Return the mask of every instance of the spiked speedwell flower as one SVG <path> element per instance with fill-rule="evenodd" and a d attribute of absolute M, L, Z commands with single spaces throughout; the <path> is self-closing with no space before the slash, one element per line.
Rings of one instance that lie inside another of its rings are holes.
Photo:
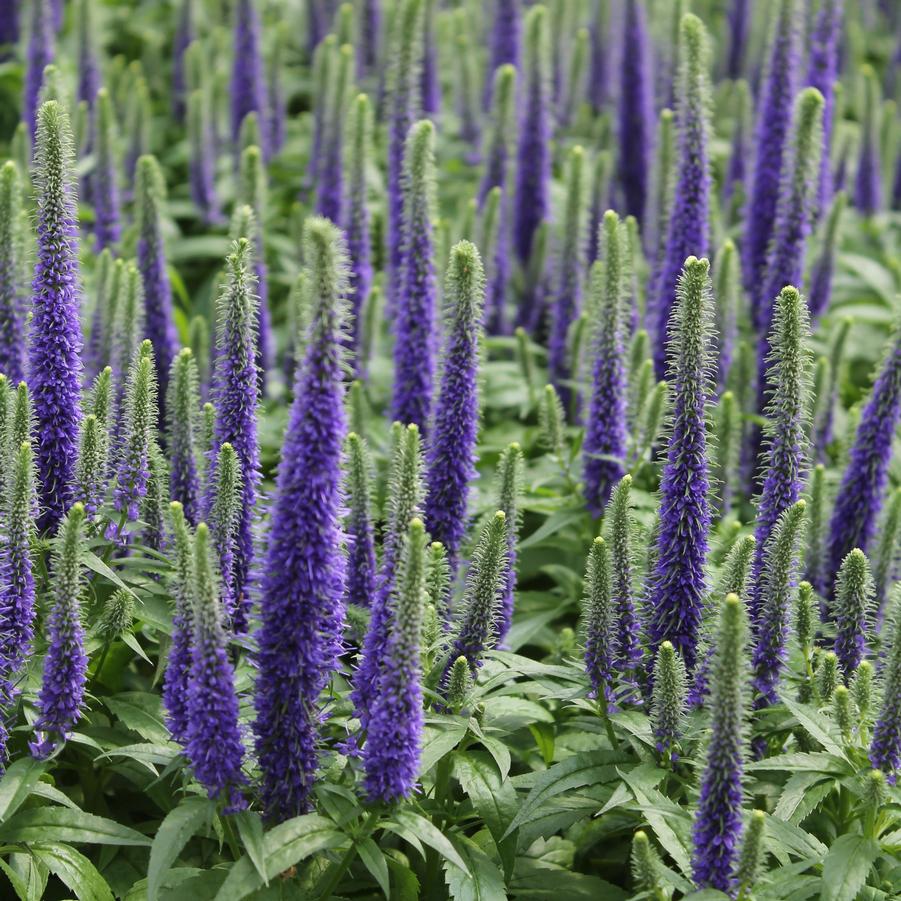
<path fill-rule="evenodd" d="M 0 169 L 0 370 L 13 384 L 24 378 L 26 359 L 24 285 L 22 277 L 24 249 L 24 243 L 21 228 L 21 203 L 22 191 L 20 174 L 14 161 L 7 161 Z"/>
<path fill-rule="evenodd" d="M 710 718 L 710 736 L 701 782 L 701 792 L 693 828 L 693 879 L 699 888 L 711 888 L 730 893 L 734 884 L 735 869 L 742 829 L 742 780 L 746 748 L 744 729 L 746 713 L 746 658 L 747 624 L 742 602 L 735 594 L 728 596 L 722 606 L 711 673 Z"/>
<path fill-rule="evenodd" d="M 865 554 L 859 549 L 854 549 L 845 558 L 839 571 L 835 593 L 834 614 L 836 625 L 836 636 L 834 648 L 844 679 L 848 683 L 864 656 L 870 609 L 873 597 L 873 586 L 869 562 Z"/>
<path fill-rule="evenodd" d="M 73 495 L 78 433 L 81 418 L 80 395 L 82 338 L 79 317 L 76 199 L 72 173 L 73 157 L 71 134 L 67 114 L 56 101 L 49 101 L 42 106 L 38 116 L 35 175 L 38 186 L 37 206 L 38 252 L 32 285 L 32 320 L 30 330 L 28 381 L 35 409 L 37 447 L 36 454 L 41 514 L 38 527 L 52 530 L 67 511 Z"/>
<path fill-rule="evenodd" d="M 58 740 L 65 740 L 79 718 L 84 692 L 88 660 L 84 650 L 84 632 L 81 620 L 80 600 L 84 582 L 81 561 L 84 537 L 84 507 L 76 502 L 61 524 L 54 549 L 53 564 L 54 579 L 52 604 L 46 625 L 49 645 L 44 663 L 42 684 L 38 699 L 38 717 L 34 725 L 36 737 L 30 746 L 35 757 L 45 757 L 52 751 Z"/>
<path fill-rule="evenodd" d="M 483 268 L 478 251 L 471 242 L 461 241 L 452 249 L 445 292 L 445 301 L 449 312 L 442 366 L 441 384 L 427 456 L 428 470 L 428 489 L 425 504 L 425 521 L 433 539 L 441 541 L 446 546 L 452 573 L 456 570 L 458 552 L 466 531 L 469 485 L 475 474 L 475 458 L 479 411 L 477 376 L 484 288 Z"/>
<path fill-rule="evenodd" d="M 345 594 L 347 601 L 362 607 L 367 607 L 371 604 L 375 586 L 375 569 L 376 565 L 371 510 L 371 463 L 366 441 L 354 432 L 347 436 L 346 453 L 346 494 L 349 512 L 347 526 L 349 544 L 347 576 Z"/>
<path fill-rule="evenodd" d="M 200 410 L 197 367 L 190 348 L 183 348 L 176 358 L 169 384 L 169 397 L 167 401 L 168 427 L 167 433 L 170 468 L 170 492 L 172 499 L 182 503 L 188 523 L 196 524 L 198 518 L 199 486 L 197 462 L 199 414 Z"/>
<path fill-rule="evenodd" d="M 706 589 L 703 570 L 706 558 L 710 518 L 705 411 L 710 388 L 708 370 L 712 308 L 708 261 L 689 257 L 678 285 L 678 299 L 670 329 L 671 430 L 668 455 L 661 480 L 660 525 L 655 570 L 650 578 L 654 593 L 654 607 L 651 614 L 650 635 L 654 649 L 665 640 L 670 640 L 681 654 L 689 670 L 694 666 L 697 635 Z"/>
<path fill-rule="evenodd" d="M 613 693 L 614 665 L 614 612 L 612 608 L 608 553 L 605 541 L 600 536 L 595 539 L 589 552 L 585 574 L 581 617 L 585 650 L 584 654 L 586 669 L 594 695 L 599 698 L 611 697 Z"/>
<path fill-rule="evenodd" d="M 512 623 L 517 575 L 517 554 L 516 547 L 521 516 L 519 506 L 522 483 L 523 455 L 519 443 L 512 443 L 502 452 L 498 465 L 498 508 L 505 513 L 507 523 L 508 551 L 507 577 L 502 594 L 496 631 L 498 643 L 503 644 Z"/>
<path fill-rule="evenodd" d="M 392 419 L 406 424 L 415 423 L 424 433 L 428 426 L 431 409 L 435 362 L 436 296 L 437 290 L 433 257 L 432 223 L 434 200 L 434 126 L 426 119 L 412 126 L 407 139 L 404 161 L 403 250 L 399 270 L 395 272 L 397 287 L 394 297 L 394 387 L 392 403 Z"/>
<path fill-rule="evenodd" d="M 273 507 L 268 556 L 262 585 L 261 626 L 257 634 L 259 672 L 256 695 L 256 747 L 262 773 L 262 795 L 267 816 L 277 822 L 302 813 L 307 808 L 317 763 L 317 701 L 340 650 L 344 569 L 340 548 L 340 455 L 345 436 L 342 359 L 346 251 L 339 231 L 328 221 L 312 217 L 305 224 L 306 262 L 310 268 L 312 316 L 309 345 L 298 373 Z"/>
<path fill-rule="evenodd" d="M 391 606 L 391 626 L 375 702 L 371 712 L 363 755 L 365 771 L 364 787 L 370 799 L 389 802 L 411 795 L 418 774 L 423 720 L 420 657 L 421 630 L 425 596 L 425 530 L 421 519 L 413 519 L 408 526 Z"/>
<path fill-rule="evenodd" d="M 895 611 L 893 627 L 887 638 L 887 661 L 884 676 L 884 684 L 882 705 L 874 728 L 869 757 L 872 765 L 895 778 L 895 773 L 901 766 L 901 595 L 896 591 L 893 600 Z"/>

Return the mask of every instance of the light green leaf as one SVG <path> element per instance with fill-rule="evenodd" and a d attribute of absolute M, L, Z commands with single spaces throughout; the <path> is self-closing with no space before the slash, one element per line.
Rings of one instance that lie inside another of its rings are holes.
<path fill-rule="evenodd" d="M 401 809 L 393 815 L 393 821 L 401 829 L 391 829 L 404 837 L 411 834 L 446 858 L 451 861 L 462 870 L 467 871 L 467 866 L 447 837 L 430 821 L 424 817 L 409 810 Z M 393 824 L 388 822 L 385 828 L 392 828 Z"/>
<path fill-rule="evenodd" d="M 443 724 L 439 727 L 431 726 L 425 726 L 419 768 L 419 775 L 421 776 L 429 772 L 435 764 L 456 747 L 466 734 L 466 723 L 450 721 Z"/>
<path fill-rule="evenodd" d="M 377 881 L 385 897 L 390 898 L 390 879 L 388 865 L 384 853 L 371 837 L 367 837 L 357 843 L 357 851 L 363 863 L 369 872 Z"/>
<path fill-rule="evenodd" d="M 19 807 L 30 794 L 46 768 L 46 762 L 35 760 L 30 754 L 16 760 L 9 766 L 0 781 L 0 822 L 4 821 L 14 814 Z"/>
<path fill-rule="evenodd" d="M 266 863 L 266 876 L 270 880 L 305 858 L 320 851 L 339 846 L 347 841 L 347 837 L 337 829 L 330 820 L 315 814 L 308 814 L 285 821 L 267 832 L 264 837 L 264 852 Z M 215 901 L 240 901 L 263 886 L 263 879 L 256 869 L 248 854 L 233 865 L 228 875 L 215 897 Z"/>
<path fill-rule="evenodd" d="M 538 775 L 529 794 L 514 819 L 506 829 L 505 836 L 512 832 L 523 823 L 530 820 L 539 807 L 554 797 L 571 789 L 584 787 L 613 780 L 618 775 L 614 764 L 626 762 L 624 756 L 618 752 L 606 751 L 593 751 L 572 756 L 553 766 Z"/>
<path fill-rule="evenodd" d="M 168 813 L 160 825 L 152 844 L 147 876 L 147 893 L 148 901 L 156 901 L 164 878 L 186 844 L 208 819 L 213 810 L 213 805 L 206 799 L 193 797 L 184 801 Z"/>
<path fill-rule="evenodd" d="M 20 901 L 31 901 L 31 897 L 28 886 L 24 879 L 4 860 L 0 857 L 0 869 L 6 875 L 10 882 Z"/>
<path fill-rule="evenodd" d="M 34 844 L 30 846 L 30 852 L 67 886 L 80 901 L 113 901 L 113 895 L 108 885 L 91 861 L 73 848 L 66 844 Z"/>
<path fill-rule="evenodd" d="M 855 901 L 866 880 L 872 866 L 881 852 L 880 846 L 874 839 L 860 835 L 847 833 L 840 836 L 832 845 L 824 861 L 823 867 L 821 901 Z"/>
<path fill-rule="evenodd" d="M 266 862 L 264 846 L 264 831 L 260 815 L 252 811 L 244 810 L 234 814 L 232 818 L 238 829 L 239 835 L 246 852 L 263 881 L 264 885 L 268 885 L 268 878 L 266 870 Z"/>
<path fill-rule="evenodd" d="M 104 703 L 119 720 L 128 728 L 137 733 L 148 742 L 161 744 L 168 741 L 170 733 L 164 721 L 160 698 L 158 696 L 143 692 L 124 692 L 104 699 Z"/>
<path fill-rule="evenodd" d="M 775 809 L 773 815 L 784 820 L 791 820 L 794 813 L 801 804 L 806 793 L 814 786 L 823 780 L 823 775 L 815 773 L 800 772 L 792 775 L 786 783 Z"/>
<path fill-rule="evenodd" d="M 42 807 L 22 810 L 0 826 L 0 841 L 25 843 L 49 841 L 130 846 L 149 846 L 153 843 L 149 838 L 130 828 L 119 824 L 112 820 L 76 810 L 60 807 Z"/>
<path fill-rule="evenodd" d="M 472 840 L 462 836 L 455 836 L 454 844 L 468 865 L 466 870 L 462 870 L 447 859 L 444 866 L 445 878 L 451 897 L 456 901 L 506 901 L 507 895 L 505 889 L 503 875 L 497 866 Z"/>
<path fill-rule="evenodd" d="M 87 568 L 107 579 L 118 587 L 125 590 L 137 600 L 139 600 L 133 590 L 123 582 L 119 575 L 112 570 L 107 564 L 92 552 L 86 550 L 82 552 L 81 561 Z"/>
<path fill-rule="evenodd" d="M 473 752 L 457 754 L 454 759 L 454 772 L 476 811 L 490 831 L 497 844 L 504 838 L 505 830 L 516 814 L 518 805 L 516 792 L 509 780 L 502 780 L 493 761 L 486 755 L 479 755 Z"/>
<path fill-rule="evenodd" d="M 826 751 L 844 760 L 845 755 L 839 736 L 831 734 L 828 728 L 830 721 L 819 716 L 814 708 L 796 701 L 789 697 L 783 697 L 782 701 L 786 707 L 810 735 L 824 747 Z"/>

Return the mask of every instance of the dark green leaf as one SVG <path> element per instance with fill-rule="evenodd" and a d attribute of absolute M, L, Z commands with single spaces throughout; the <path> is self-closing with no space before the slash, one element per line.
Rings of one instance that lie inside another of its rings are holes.
<path fill-rule="evenodd" d="M 31 853 L 67 886 L 80 901 L 113 901 L 113 894 L 108 885 L 92 862 L 69 845 L 54 844 L 34 844 L 30 846 Z"/>
<path fill-rule="evenodd" d="M 865 882 L 873 864 L 881 852 L 878 842 L 871 838 L 855 834 L 845 834 L 838 837 L 829 850 L 823 865 L 822 889 L 821 896 L 822 901 L 854 901 Z"/>
<path fill-rule="evenodd" d="M 206 823 L 214 808 L 208 800 L 201 798 L 189 798 L 170 811 L 163 820 L 153 841 L 147 873 L 147 893 L 148 901 L 156 901 L 165 876 L 191 837 Z"/>
<path fill-rule="evenodd" d="M 35 760 L 30 754 L 16 760 L 10 765 L 0 780 L 0 822 L 4 821 L 14 814 L 19 807 L 30 794 L 46 768 L 46 764 L 42 761 Z"/>
<path fill-rule="evenodd" d="M 80 811 L 57 807 L 42 807 L 20 811 L 0 827 L 0 841 L 26 843 L 48 841 L 53 841 L 131 846 L 151 846 L 151 840 L 137 831 L 108 819 Z"/>

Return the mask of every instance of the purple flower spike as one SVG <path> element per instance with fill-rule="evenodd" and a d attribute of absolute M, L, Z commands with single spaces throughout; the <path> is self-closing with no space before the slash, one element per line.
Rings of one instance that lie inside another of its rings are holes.
<path fill-rule="evenodd" d="M 533 237 L 538 226 L 548 215 L 550 208 L 550 186 L 551 166 L 550 143 L 550 80 L 546 9 L 539 5 L 530 10 L 526 19 L 526 48 L 522 95 L 523 109 L 519 137 L 515 191 L 513 198 L 513 244 L 518 259 L 523 265 L 527 264 L 532 252 Z"/>
<path fill-rule="evenodd" d="M 310 270 L 312 316 L 307 351 L 298 373 L 278 478 L 261 599 L 261 625 L 257 635 L 256 748 L 262 775 L 262 799 L 268 819 L 279 822 L 307 811 L 318 761 L 318 700 L 340 653 L 344 613 L 342 599 L 344 580 L 341 524 L 340 457 L 345 436 L 343 348 L 344 298 L 347 286 L 345 246 L 340 232 L 328 221 L 314 217 L 305 221 L 305 259 Z"/>
<path fill-rule="evenodd" d="M 871 216 L 880 211 L 882 207 L 882 177 L 880 151 L 880 131 L 881 93 L 877 75 L 870 66 L 864 66 L 862 72 L 865 88 L 863 119 L 861 126 L 862 132 L 855 183 L 854 196 L 855 207 L 862 215 Z"/>
<path fill-rule="evenodd" d="M 484 298 L 484 280 L 482 263 L 477 248 L 468 241 L 461 241 L 452 248 L 445 291 L 445 300 L 449 311 L 440 390 L 427 454 L 428 488 L 425 504 L 425 519 L 432 538 L 446 546 L 451 573 L 455 573 L 459 549 L 466 532 L 469 485 L 475 476 L 476 448 L 479 414 L 478 380 L 479 346 Z"/>
<path fill-rule="evenodd" d="M 387 101 L 388 111 L 388 167 L 387 176 L 389 271 L 392 287 L 390 308 L 393 312 L 394 293 L 400 289 L 400 268 L 403 260 L 404 160 L 408 133 L 419 112 L 419 75 L 421 63 L 421 51 L 423 0 L 405 0 L 396 13 L 397 38 L 393 50 L 394 60 L 391 70 L 390 95 Z"/>
<path fill-rule="evenodd" d="M 266 89 L 261 52 L 260 24 L 254 0 L 238 0 L 235 7 L 234 30 L 234 49 L 231 85 L 231 132 L 233 144 L 237 147 L 242 123 L 249 113 L 256 112 L 261 123 L 267 122 Z M 260 137 L 264 157 L 268 159 L 268 135 L 263 128 Z"/>
<path fill-rule="evenodd" d="M 9 48 L 17 44 L 19 39 L 19 0 L 4 0 L 0 5 L 0 59 L 7 58 Z"/>
<path fill-rule="evenodd" d="M 168 274 L 161 224 L 162 207 L 166 187 L 158 162 L 153 156 L 146 155 L 138 158 L 136 172 L 136 196 L 138 228 L 137 262 L 143 284 L 146 336 L 153 344 L 160 377 L 160 396 L 165 400 L 169 374 L 179 346 L 173 316 L 172 292 Z"/>
<path fill-rule="evenodd" d="M 689 672 L 694 667 L 697 639 L 706 593 L 704 570 L 707 555 L 710 512 L 706 428 L 706 408 L 711 390 L 709 371 L 713 310 L 708 261 L 689 256 L 677 288 L 677 302 L 670 328 L 670 347 L 671 423 L 668 454 L 661 479 L 660 524 L 657 543 L 649 633 L 652 647 L 656 649 L 666 639 L 680 652 Z"/>
<path fill-rule="evenodd" d="M 33 316 L 30 328 L 28 382 L 34 403 L 37 441 L 36 456 L 41 514 L 38 528 L 52 531 L 69 507 L 73 496 L 79 425 L 82 417 L 80 399 L 82 365 L 80 358 L 82 343 L 79 308 L 76 199 L 72 176 L 73 152 L 68 116 L 56 101 L 49 101 L 42 106 L 38 116 L 35 175 L 38 185 L 37 208 L 38 249 L 32 285 Z"/>
<path fill-rule="evenodd" d="M 342 198 L 344 137 L 349 95 L 353 74 L 354 61 L 352 49 L 348 44 L 336 49 L 331 48 L 332 58 L 329 68 L 331 81 L 328 87 L 328 108 L 325 116 L 322 152 L 322 160 L 317 168 L 318 174 L 316 209 L 318 214 L 335 222 L 340 220 Z"/>
<path fill-rule="evenodd" d="M 826 580 L 828 585 L 833 580 L 847 554 L 856 547 L 866 552 L 883 504 L 889 465 L 892 458 L 892 441 L 901 413 L 901 326 L 896 331 L 869 400 L 862 413 L 847 467 L 837 493 L 830 526 Z"/>
<path fill-rule="evenodd" d="M 197 526 L 194 551 L 193 631 L 187 697 L 188 722 L 185 751 L 197 778 L 206 788 L 210 798 L 225 800 L 225 813 L 242 809 L 247 806 L 238 789 L 246 781 L 241 770 L 244 754 L 238 720 L 239 711 L 232 666 L 227 656 L 227 643 L 209 545 L 209 530 L 204 522 Z"/>
<path fill-rule="evenodd" d="M 509 64 L 515 68 L 519 68 L 522 33 L 522 23 L 521 0 L 495 0 L 489 43 L 489 60 L 483 98 L 483 107 L 486 111 L 491 107 L 495 85 L 497 68 Z"/>
<path fill-rule="evenodd" d="M 640 221 L 645 213 L 653 136 L 656 127 L 652 99 L 653 76 L 651 72 L 651 56 L 643 0 L 625 0 L 621 61 L 621 78 L 618 108 L 619 162 L 619 178 L 624 197 L 626 214 L 633 215 Z"/>
<path fill-rule="evenodd" d="M 684 16 L 680 27 L 681 43 L 677 101 L 677 122 L 678 142 L 676 166 L 677 173 L 664 253 L 651 307 L 657 317 L 654 362 L 658 380 L 666 376 L 667 339 L 670 319 L 676 297 L 676 285 L 685 259 L 691 255 L 701 257 L 707 253 L 709 240 L 708 219 L 710 180 L 708 161 L 708 110 L 707 35 L 703 25 L 697 17 L 689 14 Z M 682 650 L 675 641 L 676 650 Z"/>
<path fill-rule="evenodd" d="M 422 65 L 420 73 L 420 83 L 423 115 L 435 116 L 440 112 L 441 98 L 441 93 L 438 70 L 437 50 L 435 40 L 435 9 L 438 4 L 439 0 L 424 0 L 422 54 Z"/>
<path fill-rule="evenodd" d="M 119 162 L 116 153 L 117 132 L 112 101 L 105 87 L 97 93 L 94 115 L 95 130 L 93 147 L 96 158 L 96 166 L 92 183 L 92 192 L 95 209 L 95 232 L 98 252 L 117 243 L 121 233 L 120 217 Z"/>
<path fill-rule="evenodd" d="M 53 21 L 52 0 L 32 0 L 29 38 L 23 107 L 23 115 L 33 142 L 37 137 L 39 101 L 45 67 L 53 62 L 55 55 L 55 30 Z"/>
<path fill-rule="evenodd" d="M 234 607 L 234 627 L 237 632 L 246 632 L 249 607 L 249 579 L 254 557 L 253 523 L 260 479 L 259 447 L 257 425 L 258 372 L 256 362 L 256 324 L 258 300 L 254 293 L 255 281 L 252 271 L 252 244 L 244 237 L 235 242 L 227 260 L 228 282 L 219 299 L 216 365 L 211 395 L 217 413 L 213 444 L 209 454 L 208 487 L 205 508 L 208 520 L 216 502 L 215 492 L 217 457 L 223 444 L 230 443 L 237 453 L 241 470 L 242 500 L 231 571 L 221 573 L 227 585 L 227 595 Z"/>
<path fill-rule="evenodd" d="M 883 696 L 881 709 L 874 728 L 869 757 L 872 766 L 881 770 L 894 780 L 896 771 L 901 767 L 901 598 L 896 591 L 892 601 L 895 614 L 889 619 L 893 623 L 893 627 L 887 637 L 887 662 L 885 667 Z"/>
<path fill-rule="evenodd" d="M 592 380 L 586 431 L 583 445 L 585 493 L 587 506 L 593 518 L 601 515 L 615 483 L 623 476 L 627 447 L 627 382 L 624 364 L 625 358 L 622 329 L 622 310 L 624 301 L 623 262 L 624 249 L 618 215 L 607 210 L 602 223 L 600 239 L 604 260 L 591 268 L 591 289 L 598 320 L 590 350 Z"/>
<path fill-rule="evenodd" d="M 755 289 L 760 285 L 774 228 L 783 166 L 783 154 L 791 125 L 792 111 L 796 93 L 801 49 L 800 0 L 781 0 L 769 52 L 766 78 L 760 90 L 754 141 L 756 152 L 753 171 L 749 187 L 749 200 L 746 216 L 744 248 L 744 281 L 754 300 L 759 299 Z M 760 322 L 759 311 L 755 307 L 752 311 L 755 326 Z"/>
<path fill-rule="evenodd" d="M 376 580 L 376 565 L 371 507 L 371 461 L 365 440 L 355 433 L 350 433 L 347 439 L 346 464 L 346 493 L 348 509 L 347 530 L 349 550 L 345 593 L 346 601 L 365 608 L 373 602 Z"/>
<path fill-rule="evenodd" d="M 370 801 L 391 802 L 412 795 L 418 775 L 423 726 L 422 679 L 420 656 L 421 629 L 425 595 L 426 557 L 425 553 L 426 535 L 422 521 L 417 518 L 410 523 L 406 534 L 396 587 L 392 598 L 390 632 L 378 686 L 378 693 L 372 708 L 363 756 L 365 773 L 364 788 Z"/>
<path fill-rule="evenodd" d="M 743 798 L 742 783 L 746 745 L 744 733 L 747 709 L 746 615 L 738 595 L 730 594 L 725 600 L 721 610 L 710 679 L 710 735 L 701 782 L 701 790 L 693 828 L 693 879 L 698 888 L 713 888 L 731 895 L 734 887 L 743 824 L 742 811 Z"/>
<path fill-rule="evenodd" d="M 98 91 L 101 83 L 101 76 L 98 63 L 96 40 L 96 23 L 94 17 L 94 0 L 80 0 L 78 7 L 77 23 L 78 33 L 78 84 L 77 99 L 87 103 L 89 107 L 93 106 Z"/>
<path fill-rule="evenodd" d="M 837 0 L 822 0 L 809 42 L 810 53 L 807 84 L 819 90 L 824 99 L 822 145 L 816 207 L 819 216 L 828 208 L 832 198 L 831 152 L 835 102 L 835 85 L 838 78 L 839 44 L 842 22 L 843 4 Z"/>
<path fill-rule="evenodd" d="M 398 288 L 395 298 L 394 387 L 391 418 L 404 424 L 414 423 L 425 433 L 431 413 L 436 349 L 436 284 L 432 230 L 434 202 L 434 127 L 430 121 L 424 120 L 412 126 L 407 141 L 405 159 L 403 251 L 401 266 L 396 273 Z"/>
<path fill-rule="evenodd" d="M 43 678 L 37 704 L 38 716 L 34 725 L 35 739 L 29 747 L 36 758 L 46 757 L 53 751 L 58 740 L 65 741 L 79 718 L 84 692 L 88 661 L 84 648 L 84 631 L 81 619 L 80 600 L 83 588 L 81 556 L 83 551 L 85 511 L 83 505 L 76 503 L 61 524 L 53 555 L 53 600 L 46 624 L 48 648 L 44 661 Z"/>
<path fill-rule="evenodd" d="M 750 21 L 750 0 L 731 0 L 728 13 L 729 35 L 727 66 L 727 76 L 733 80 L 740 78 L 744 71 L 744 59 L 746 51 Z"/>
<path fill-rule="evenodd" d="M 24 379 L 27 346 L 25 338 L 25 297 L 26 289 L 23 276 L 23 261 L 24 251 L 21 232 L 22 183 L 20 174 L 15 163 L 9 160 L 0 169 L 0 370 L 13 385 Z"/>

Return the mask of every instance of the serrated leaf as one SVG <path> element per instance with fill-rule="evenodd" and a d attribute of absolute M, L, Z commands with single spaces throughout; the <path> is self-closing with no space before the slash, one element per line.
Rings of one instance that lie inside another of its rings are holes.
<path fill-rule="evenodd" d="M 791 820 L 793 815 L 804 799 L 805 793 L 823 780 L 823 775 L 815 773 L 802 772 L 793 774 L 786 783 L 775 809 L 773 815 L 784 820 Z"/>
<path fill-rule="evenodd" d="M 409 810 L 401 809 L 393 815 L 393 821 L 407 833 L 411 833 L 424 843 L 452 862 L 462 870 L 466 871 L 467 866 L 447 837 L 429 820 L 424 817 Z"/>
<path fill-rule="evenodd" d="M 830 734 L 827 727 L 831 722 L 818 716 L 815 709 L 796 701 L 789 697 L 784 697 L 782 700 L 785 706 L 799 722 L 806 731 L 830 753 L 844 760 L 844 751 L 839 737 Z"/>
<path fill-rule="evenodd" d="M 0 857 L 0 869 L 6 876 L 10 882 L 20 901 L 31 901 L 31 897 L 29 894 L 29 889 L 24 879 L 17 873 L 12 868 L 7 862 Z"/>
<path fill-rule="evenodd" d="M 800 827 L 773 816 L 767 816 L 767 835 L 770 840 L 770 846 L 781 845 L 787 850 L 792 852 L 802 859 L 808 859 L 813 862 L 820 862 L 828 852 L 828 848 L 817 838 Z"/>
<path fill-rule="evenodd" d="M 164 721 L 160 697 L 142 692 L 125 692 L 104 699 L 104 703 L 123 724 L 149 742 L 161 744 L 167 742 L 170 736 L 170 732 Z"/>
<path fill-rule="evenodd" d="M 78 851 L 68 845 L 52 843 L 54 844 L 34 844 L 30 846 L 30 852 L 67 886 L 80 901 L 113 901 L 113 894 L 108 885 L 92 862 Z"/>
<path fill-rule="evenodd" d="M 823 865 L 822 886 L 821 897 L 822 901 L 854 901 L 865 882 L 875 860 L 879 857 L 881 850 L 878 842 L 871 838 L 860 835 L 846 833 L 838 837 L 829 850 Z"/>
<path fill-rule="evenodd" d="M 496 843 L 500 843 L 505 834 L 505 830 L 516 814 L 518 805 L 516 791 L 508 780 L 502 780 L 493 761 L 486 755 L 480 755 L 470 752 L 457 754 L 454 759 L 454 771 L 465 792 L 472 802 L 474 808 L 489 830 Z"/>
<path fill-rule="evenodd" d="M 162 821 L 152 844 L 147 875 L 147 893 L 148 901 L 156 901 L 161 886 L 166 875 L 189 840 L 207 820 L 214 808 L 208 800 L 200 798 L 189 798 L 170 811 Z"/>
<path fill-rule="evenodd" d="M 540 773 L 531 790 L 514 819 L 506 829 L 505 836 L 530 819 L 538 808 L 552 798 L 573 788 L 578 788 L 612 780 L 617 774 L 614 764 L 624 762 L 624 756 L 618 752 L 604 751 L 595 751 L 572 756 Z"/>
<path fill-rule="evenodd" d="M 462 836 L 455 836 L 454 845 L 467 863 L 467 870 L 462 870 L 447 859 L 444 866 L 445 880 L 451 897 L 456 901 L 506 901 L 507 895 L 502 874 L 498 867 L 472 840 Z"/>
<path fill-rule="evenodd" d="M 266 876 L 270 880 L 312 854 L 343 844 L 347 841 L 346 836 L 335 828 L 330 820 L 315 814 L 308 814 L 282 822 L 264 835 L 264 850 L 266 862 Z M 246 853 L 232 867 L 215 897 L 215 901 L 239 901 L 263 886 L 263 880 L 249 857 Z"/>
<path fill-rule="evenodd" d="M 357 851 L 362 862 L 369 872 L 376 880 L 386 898 L 390 898 L 390 880 L 388 864 L 384 853 L 371 837 L 367 837 L 357 843 Z"/>
<path fill-rule="evenodd" d="M 91 551 L 85 550 L 82 554 L 81 561 L 87 568 L 102 576 L 120 588 L 128 592 L 135 600 L 139 600 L 137 596 L 131 588 L 127 586 L 120 576 L 116 573 L 102 560 Z"/>
<path fill-rule="evenodd" d="M 260 815 L 252 811 L 244 810 L 232 814 L 232 819 L 236 826 L 243 845 L 246 852 L 263 881 L 264 885 L 268 883 L 264 843 L 264 832 Z"/>
<path fill-rule="evenodd" d="M 30 754 L 13 762 L 7 769 L 0 781 L 0 822 L 4 821 L 14 814 L 25 800 L 31 793 L 46 768 L 46 762 L 35 760 Z"/>
<path fill-rule="evenodd" d="M 60 807 L 41 807 L 20 811 L 0 827 L 0 841 L 24 843 L 50 841 L 128 846 L 151 846 L 151 840 L 137 831 L 108 819 L 81 811 Z"/>
<path fill-rule="evenodd" d="M 425 774 L 447 754 L 457 746 L 466 734 L 466 723 L 450 722 L 439 727 L 431 726 L 425 726 L 419 769 L 420 777 Z"/>

